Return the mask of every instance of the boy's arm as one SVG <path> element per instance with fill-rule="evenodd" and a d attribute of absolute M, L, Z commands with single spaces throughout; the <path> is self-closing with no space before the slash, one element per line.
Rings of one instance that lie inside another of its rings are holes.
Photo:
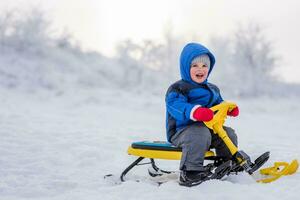
<path fill-rule="evenodd" d="M 219 94 L 219 98 L 218 96 L 217 103 L 215 104 L 219 104 L 223 102 L 224 101 L 220 93 Z"/>
<path fill-rule="evenodd" d="M 215 91 L 216 91 L 218 95 L 218 99 L 217 97 L 215 104 L 213 105 L 216 105 L 222 103 L 224 101 L 221 95 L 220 89 L 215 85 L 210 83 L 210 84 Z"/>
<path fill-rule="evenodd" d="M 166 100 L 167 112 L 173 117 L 178 120 L 184 121 L 182 120 L 192 119 L 191 113 L 199 106 L 188 103 L 187 98 L 182 94 L 178 92 L 174 91 L 170 92 L 166 95 Z"/>

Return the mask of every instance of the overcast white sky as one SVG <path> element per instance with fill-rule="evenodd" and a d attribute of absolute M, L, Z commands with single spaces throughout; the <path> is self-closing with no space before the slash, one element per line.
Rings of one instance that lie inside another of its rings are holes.
<path fill-rule="evenodd" d="M 223 35 L 227 35 L 236 28 L 237 23 L 251 21 L 258 22 L 265 27 L 266 36 L 273 42 L 276 53 L 282 56 L 280 71 L 287 81 L 300 82 L 300 70 L 298 66 L 300 36 L 300 1 L 294 0 L 274 1 L 276 0 L 253 0 L 249 1 L 233 0 L 127 0 L 47 0 L 0 0 L 0 11 L 6 10 L 11 8 L 26 9 L 33 6 L 37 7 L 41 7 L 46 11 L 47 15 L 53 22 L 55 28 L 59 30 L 66 28 L 79 40 L 86 49 L 98 50 L 107 55 L 113 55 L 113 48 L 119 41 L 128 38 L 138 41 L 149 38 L 152 39 L 160 39 L 162 35 L 164 27 L 167 23 L 171 22 L 174 28 L 175 34 L 185 35 L 188 41 L 190 37 L 197 35 L 202 37 L 204 45 L 206 40 L 211 34 Z"/>

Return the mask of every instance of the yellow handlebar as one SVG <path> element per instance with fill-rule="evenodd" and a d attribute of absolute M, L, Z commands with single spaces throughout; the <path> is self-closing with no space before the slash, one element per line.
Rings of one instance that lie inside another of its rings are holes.
<path fill-rule="evenodd" d="M 227 112 L 232 110 L 237 106 L 235 103 L 229 102 L 222 102 L 222 103 L 217 105 L 210 108 L 214 113 L 214 116 L 212 120 L 207 122 L 204 122 L 206 126 L 210 129 L 212 129 L 214 133 L 218 135 L 224 142 L 229 149 L 232 155 L 233 155 L 238 151 L 237 147 L 236 147 L 228 136 L 226 132 L 223 127 L 223 125 L 227 116 Z"/>

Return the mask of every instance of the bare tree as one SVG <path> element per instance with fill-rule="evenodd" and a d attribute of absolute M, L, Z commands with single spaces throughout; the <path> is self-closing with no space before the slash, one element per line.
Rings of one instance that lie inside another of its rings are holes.
<path fill-rule="evenodd" d="M 263 28 L 259 25 L 254 23 L 250 23 L 244 26 L 240 25 L 234 35 L 233 42 L 233 51 L 232 56 L 231 63 L 235 71 L 235 75 L 231 77 L 233 81 L 237 82 L 240 90 L 240 95 L 259 95 L 264 92 L 264 89 L 269 86 L 272 82 L 276 81 L 272 74 L 277 65 L 276 64 L 278 59 L 275 55 L 271 42 L 267 40 L 263 32 Z"/>
<path fill-rule="evenodd" d="M 142 55 L 141 54 L 141 47 L 130 40 L 126 40 L 117 46 L 117 57 L 122 75 L 121 85 L 124 86 L 128 86 L 130 87 L 137 84 L 141 83 L 143 71 L 143 67 L 139 61 L 140 61 Z"/>

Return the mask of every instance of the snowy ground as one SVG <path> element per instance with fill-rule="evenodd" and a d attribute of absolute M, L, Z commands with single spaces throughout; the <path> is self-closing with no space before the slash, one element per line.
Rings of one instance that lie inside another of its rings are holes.
<path fill-rule="evenodd" d="M 224 181 L 210 181 L 193 188 L 180 187 L 175 180 L 169 182 L 158 187 L 149 181 L 141 182 L 128 181 L 119 185 L 114 185 L 103 179 L 104 175 L 109 173 L 118 174 L 136 158 L 126 155 L 126 150 L 131 141 L 146 140 L 165 140 L 164 115 L 164 97 L 147 96 L 140 94 L 127 94 L 115 91 L 81 91 L 55 96 L 48 93 L 38 94 L 23 94 L 1 90 L 0 97 L 0 196 L 0 200 L 25 199 L 82 199 L 86 200 L 95 199 L 137 199 L 141 200 L 166 199 L 232 199 L 299 199 L 300 177 L 299 173 L 293 176 L 283 178 L 276 182 L 269 184 L 257 184 L 247 175 L 231 177 Z M 299 114 L 300 110 L 299 99 L 272 99 L 263 98 L 250 100 L 235 100 L 240 106 L 241 114 L 238 119 L 230 119 L 227 124 L 235 128 L 239 138 L 239 146 L 254 158 L 265 151 L 270 150 L 272 155 L 268 166 L 274 161 L 290 161 L 295 158 L 300 160 L 300 135 Z M 147 167 L 144 166 L 128 174 L 128 177 L 137 177 L 142 178 L 147 176 Z M 177 169 L 179 162 L 175 161 L 162 161 L 159 165 L 167 169 Z"/>

